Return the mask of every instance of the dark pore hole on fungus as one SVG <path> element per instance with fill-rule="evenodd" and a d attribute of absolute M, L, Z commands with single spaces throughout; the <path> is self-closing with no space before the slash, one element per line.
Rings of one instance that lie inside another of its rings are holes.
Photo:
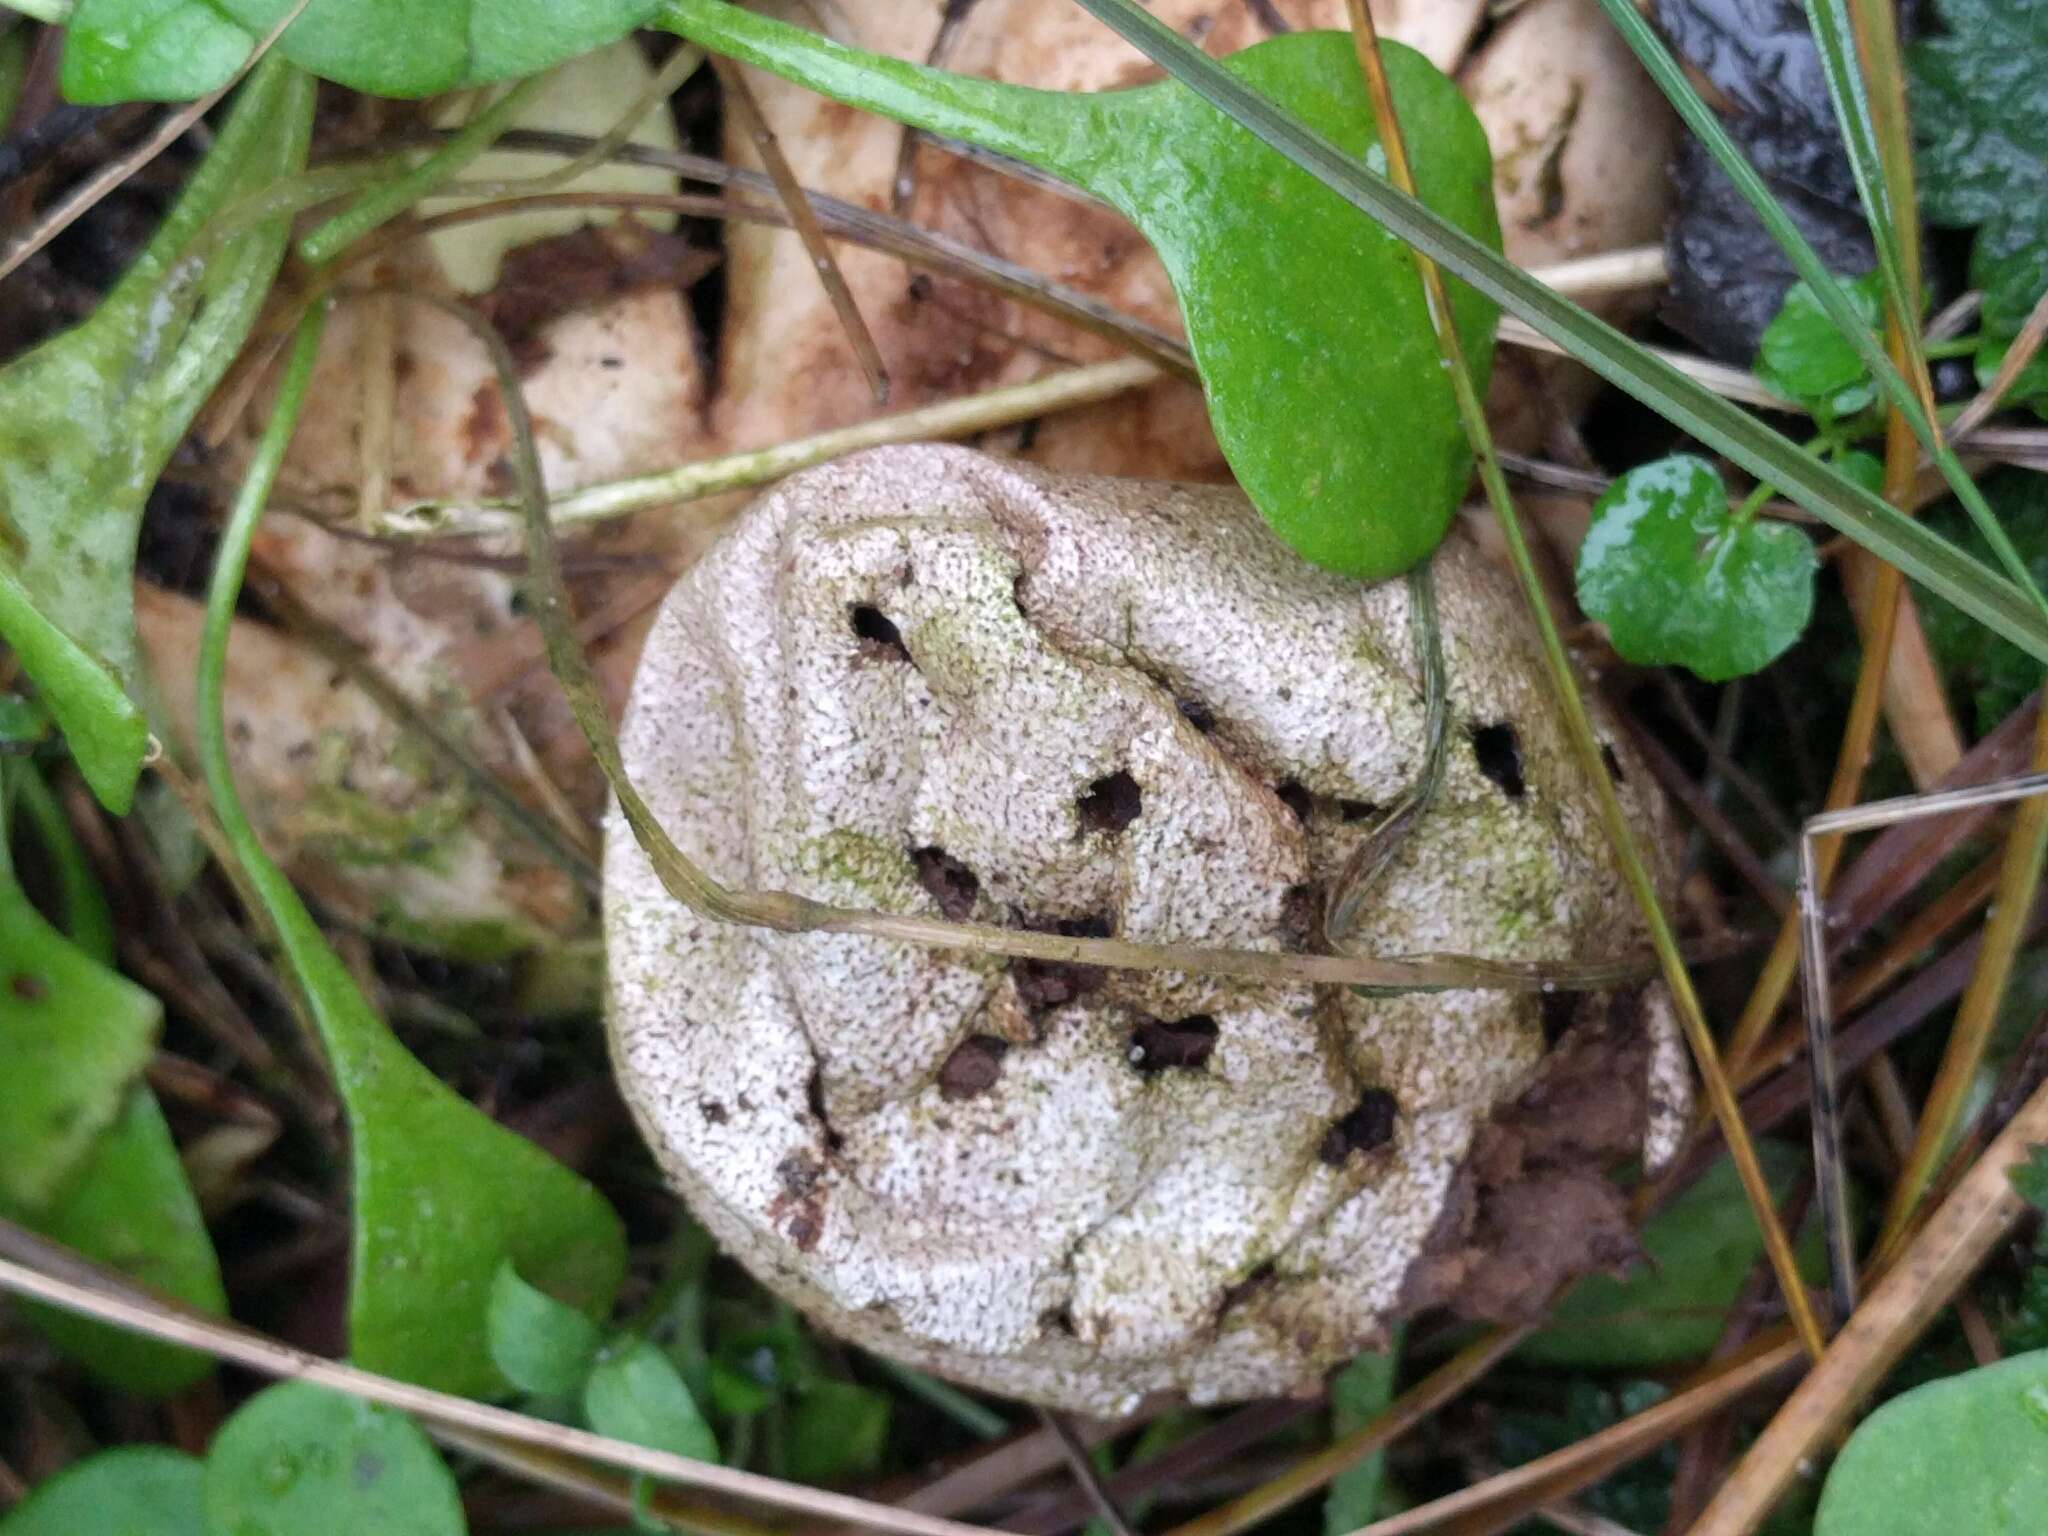
<path fill-rule="evenodd" d="M 978 1034 L 969 1037 L 953 1049 L 939 1069 L 937 1083 L 942 1097 L 949 1102 L 970 1099 L 988 1091 L 1000 1077 L 1002 1060 L 1009 1048 L 1008 1042 L 994 1036 Z"/>
<path fill-rule="evenodd" d="M 1219 1027 L 1209 1015 L 1194 1015 L 1178 1020 L 1143 1019 L 1131 1030 L 1129 1056 L 1132 1065 L 1140 1074 L 1151 1075 L 1174 1069 L 1201 1071 L 1213 1051 Z"/>
<path fill-rule="evenodd" d="M 1627 777 L 1611 744 L 1603 743 L 1600 750 L 1601 759 L 1612 780 L 1618 785 L 1627 782 Z"/>
<path fill-rule="evenodd" d="M 1499 722 L 1471 729 L 1470 738 L 1479 769 L 1484 776 L 1496 785 L 1511 799 L 1522 799 L 1526 789 L 1517 733 L 1510 723 Z"/>
<path fill-rule="evenodd" d="M 912 660 L 895 624 L 873 605 L 860 604 L 852 608 L 850 618 L 852 631 L 859 641 L 859 650 L 862 655 L 877 659 Z"/>
<path fill-rule="evenodd" d="M 1122 832 L 1138 818 L 1142 805 L 1141 791 L 1135 779 L 1125 770 L 1093 781 L 1075 803 L 1082 831 L 1114 835 Z"/>
<path fill-rule="evenodd" d="M 807 1107 L 821 1128 L 825 1144 L 828 1150 L 836 1151 L 844 1145 L 844 1137 L 833 1126 L 826 1110 L 821 1069 L 814 1068 L 807 1082 L 806 1089 Z"/>
<path fill-rule="evenodd" d="M 1215 717 L 1213 711 L 1200 700 L 1185 696 L 1178 696 L 1175 701 L 1179 713 L 1196 731 L 1207 734 L 1215 728 Z"/>
<path fill-rule="evenodd" d="M 1383 1089 L 1373 1088 L 1365 1091 L 1355 1107 L 1330 1126 L 1319 1147 L 1319 1159 L 1327 1165 L 1340 1166 L 1354 1153 L 1371 1151 L 1391 1140 L 1398 1111 L 1397 1102 L 1392 1094 Z"/>
<path fill-rule="evenodd" d="M 1290 812 L 1298 822 L 1305 824 L 1309 821 L 1313 810 L 1314 800 L 1310 791 L 1296 780 L 1289 779 L 1275 786 L 1275 795 Z"/>
<path fill-rule="evenodd" d="M 1573 993 L 1555 990 L 1539 993 L 1539 1016 L 1546 1048 L 1556 1048 L 1573 1022 L 1577 1011 L 1578 997 Z"/>
<path fill-rule="evenodd" d="M 945 918 L 954 921 L 963 920 L 971 914 L 979 891 L 979 880 L 967 866 L 935 845 L 911 849 L 910 854 L 919 883 L 933 898 Z"/>
<path fill-rule="evenodd" d="M 1101 967 L 1071 962 L 1023 959 L 1012 963 L 1011 973 L 1021 1003 L 1028 1011 L 1036 1013 L 1065 1005 L 1100 988 L 1107 976 Z M 1060 921 L 1047 925 L 1026 922 L 1023 926 L 1068 937 L 1107 938 L 1114 934 L 1114 923 L 1106 917 L 1091 916 Z"/>

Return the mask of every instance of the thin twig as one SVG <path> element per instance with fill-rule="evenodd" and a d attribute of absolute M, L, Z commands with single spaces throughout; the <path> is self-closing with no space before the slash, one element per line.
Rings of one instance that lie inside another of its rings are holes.
<path fill-rule="evenodd" d="M 754 146 L 833 307 L 877 404 L 886 404 L 890 396 L 890 383 L 885 363 L 811 207 L 808 198 L 752 92 L 739 65 L 720 55 L 710 59 L 727 105 Z"/>
<path fill-rule="evenodd" d="M 565 529 L 698 500 L 723 492 L 765 485 L 797 471 L 862 449 L 888 444 L 957 438 L 1122 395 L 1155 383 L 1163 374 L 1150 362 L 1128 358 L 1056 372 L 1022 384 L 1010 385 L 835 429 L 758 450 L 746 450 L 565 494 L 551 502 L 554 526 Z M 516 533 L 521 523 L 514 503 L 492 500 L 469 504 L 423 502 L 391 510 L 384 532 L 401 539 Z"/>
<path fill-rule="evenodd" d="M 1947 437 L 1953 443 L 1967 437 L 1996 410 L 2021 373 L 2033 359 L 2048 336 L 2048 292 L 2044 292 L 2036 302 L 2004 355 L 1992 380 L 1969 402 L 1947 428 Z"/>
<path fill-rule="evenodd" d="M 1352 1536 L 1413 1536 L 1426 1531 L 1471 1536 L 1505 1530 L 1550 1501 L 1571 1495 L 1762 1387 L 1801 1360 L 1801 1345 L 1789 1329 L 1779 1328 L 1697 1372 L 1687 1386 L 1637 1414 L 1558 1451 L 1506 1471 L 1493 1478 L 1362 1528 Z"/>
<path fill-rule="evenodd" d="M 43 215 L 30 230 L 0 251 L 0 281 L 183 135 L 244 78 L 311 1 L 297 0 L 256 44 L 248 56 L 223 84 L 167 116 L 154 132 L 128 152 L 106 163 Z"/>
<path fill-rule="evenodd" d="M 1532 1328 L 1490 1328 L 1397 1398 L 1374 1419 L 1291 1466 L 1279 1476 L 1241 1496 L 1167 1532 L 1164 1536 L 1237 1536 L 1314 1493 L 1448 1404 L 1479 1380 L 1528 1336 Z"/>
<path fill-rule="evenodd" d="M 274 1378 L 307 1382 L 417 1416 L 431 1424 L 478 1432 L 500 1440 L 582 1458 L 677 1485 L 730 1496 L 763 1507 L 908 1536 L 992 1536 L 986 1528 L 896 1508 L 637 1445 L 404 1382 L 319 1357 L 128 1284 L 118 1285 L 71 1250 L 0 1218 L 0 1289 L 151 1338 L 201 1352 Z"/>
<path fill-rule="evenodd" d="M 1055 1411 L 1041 1408 L 1040 1417 L 1057 1441 L 1070 1472 L 1097 1515 L 1115 1536 L 1134 1536 L 1130 1524 L 1105 1486 L 1088 1449 L 1066 1417 Z"/>
<path fill-rule="evenodd" d="M 1998 882 L 1976 967 L 1957 1013 L 1939 1069 L 1924 1104 L 1912 1150 L 1895 1188 L 1879 1238 L 1880 1248 L 1894 1243 L 1909 1225 L 1958 1126 L 1990 1041 L 2048 853 L 2048 802 L 2038 790 L 2017 811 L 2008 830 L 1999 869 Z M 2048 767 L 2048 712 L 2037 721 L 2034 779 L 2041 782 Z"/>

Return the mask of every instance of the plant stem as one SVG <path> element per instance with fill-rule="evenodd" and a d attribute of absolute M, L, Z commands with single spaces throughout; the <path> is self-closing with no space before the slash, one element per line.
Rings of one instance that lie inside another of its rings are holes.
<path fill-rule="evenodd" d="M 1163 374 L 1153 363 L 1128 358 L 1059 371 L 1041 378 L 866 421 L 762 449 L 742 451 L 566 494 L 552 502 L 550 516 L 556 528 L 566 528 L 770 483 L 802 469 L 863 449 L 888 444 L 954 438 L 1114 397 L 1156 382 Z M 472 508 L 431 502 L 391 509 L 382 532 L 399 537 L 449 537 L 518 531 L 520 514 L 508 503 L 486 502 Z"/>
<path fill-rule="evenodd" d="M 531 97 L 545 76 L 536 74 L 518 82 L 472 116 L 444 146 L 395 178 L 369 189 L 347 208 L 323 222 L 301 240 L 298 253 L 312 266 L 324 265 L 343 249 L 395 217 L 443 184 L 484 152 Z"/>
<path fill-rule="evenodd" d="M 1418 249 L 1413 255 L 1482 481 L 1497 516 L 1513 568 L 1540 636 L 1552 687 L 1582 769 L 1595 790 L 1609 843 L 1646 925 L 1712 1107 L 1756 1219 L 1789 1313 L 1805 1347 L 1817 1358 L 1825 1347 L 1823 1336 L 1770 1190 L 1652 877 L 1612 781 L 1505 480 L 1435 264 Z M 1348 0 L 1354 35 L 1393 185 L 1412 195 L 1414 184 L 1404 140 L 1380 57 L 1376 32 L 1365 0 Z"/>

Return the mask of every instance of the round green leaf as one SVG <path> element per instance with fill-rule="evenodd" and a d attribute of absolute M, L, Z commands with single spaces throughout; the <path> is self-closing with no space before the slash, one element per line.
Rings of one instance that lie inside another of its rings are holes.
<path fill-rule="evenodd" d="M 246 1536 L 461 1536 L 466 1528 L 455 1482 L 425 1434 L 403 1414 L 302 1383 L 285 1383 L 262 1392 L 234 1414 L 216 1436 L 205 1470 L 205 1509 L 209 1531 Z"/>
<path fill-rule="evenodd" d="M 486 1321 L 491 1356 L 500 1371 L 520 1390 L 532 1394 L 571 1394 L 584 1382 L 600 1345 L 600 1330 L 585 1314 L 524 1281 L 509 1260 L 504 1261 L 494 1279 Z"/>
<path fill-rule="evenodd" d="M 594 1431 L 624 1441 L 709 1462 L 719 1460 L 715 1437 L 672 1361 L 650 1342 L 637 1338 L 627 1340 L 601 1358 L 590 1374 L 584 1390 L 584 1406 L 587 1422 Z"/>
<path fill-rule="evenodd" d="M 193 1458 L 162 1446 L 133 1446 L 104 1451 L 68 1468 L 38 1486 L 0 1522 L 0 1536 L 207 1536 L 202 1491 L 202 1465 Z"/>
<path fill-rule="evenodd" d="M 1708 681 L 1722 681 L 1756 671 L 1780 655 L 1803 631 L 1812 613 L 1815 558 L 1810 541 L 1797 527 L 1758 520 L 1738 524 L 1731 515 L 1723 482 L 1712 465 L 1694 455 L 1677 455 L 1641 466 L 1618 479 L 1596 503 L 1577 569 L 1578 596 L 1587 614 L 1607 626 L 1616 649 L 1629 660 L 1650 665 L 1683 665 Z"/>
<path fill-rule="evenodd" d="M 1760 339 L 1756 372 L 1773 391 L 1814 408 L 1816 413 L 1839 417 L 1867 407 L 1875 399 L 1875 388 L 1857 351 L 1835 326 L 1806 282 L 1794 282 Z M 1868 327 L 1875 329 L 1881 316 L 1878 274 L 1871 273 L 1843 285 L 1855 309 Z"/>
<path fill-rule="evenodd" d="M 1814 1536 L 1914 1536 L 1937 1531 L 1947 1536 L 2036 1536 L 2048 1518 L 2048 1351 L 2037 1351 L 1921 1386 L 1894 1399 L 1864 1421 L 1836 1461 L 1823 1491 Z"/>

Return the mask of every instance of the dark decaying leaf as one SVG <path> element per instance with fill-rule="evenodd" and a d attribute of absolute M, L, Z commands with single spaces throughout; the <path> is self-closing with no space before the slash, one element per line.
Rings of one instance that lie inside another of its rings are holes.
<path fill-rule="evenodd" d="M 1832 271 L 1862 273 L 1876 260 L 1801 0 L 1656 0 L 1652 16 L 1678 53 L 1729 103 L 1727 127 Z M 1666 239 L 1671 278 L 1663 313 L 1667 321 L 1713 356 L 1738 364 L 1747 364 L 1795 276 L 1790 263 L 1703 148 L 1688 137 L 1672 169 L 1678 209 Z"/>

